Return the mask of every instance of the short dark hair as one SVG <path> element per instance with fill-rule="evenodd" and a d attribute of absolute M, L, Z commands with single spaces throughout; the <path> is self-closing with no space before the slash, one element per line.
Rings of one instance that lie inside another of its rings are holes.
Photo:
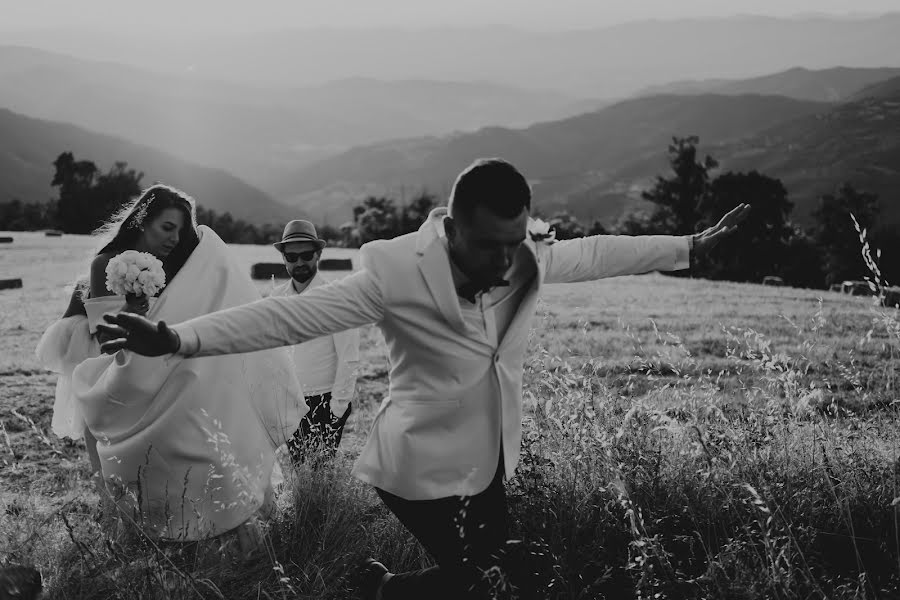
<path fill-rule="evenodd" d="M 525 178 L 511 163 L 499 158 L 477 159 L 456 178 L 449 201 L 449 213 L 451 217 L 465 219 L 472 216 L 477 206 L 482 206 L 496 216 L 511 219 L 520 215 L 523 209 L 530 210 L 531 202 L 531 189 Z"/>

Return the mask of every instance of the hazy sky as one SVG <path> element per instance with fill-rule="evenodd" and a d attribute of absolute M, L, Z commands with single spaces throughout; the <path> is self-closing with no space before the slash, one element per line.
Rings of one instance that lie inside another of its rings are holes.
<path fill-rule="evenodd" d="M 498 24 L 533 29 L 583 28 L 650 18 L 725 16 L 739 14 L 785 16 L 814 13 L 868 15 L 900 10 L 900 0 L 727 0 L 443 0 L 235 0 L 82 0 L 0 0 L 0 30 L 71 27 L 121 30 L 125 28 L 154 26 L 202 30 L 231 30 L 331 26 L 336 27 L 466 25 Z"/>

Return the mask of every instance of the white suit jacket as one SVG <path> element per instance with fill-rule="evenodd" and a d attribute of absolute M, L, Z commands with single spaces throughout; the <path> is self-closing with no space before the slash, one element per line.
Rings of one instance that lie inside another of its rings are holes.
<path fill-rule="evenodd" d="M 375 322 L 382 331 L 389 351 L 390 367 L 389 395 L 382 402 L 366 444 L 352 471 L 357 478 L 408 500 L 421 500 L 480 493 L 491 483 L 501 450 L 507 478 L 513 475 L 518 460 L 521 440 L 523 364 L 529 330 L 540 288 L 545 283 L 572 282 L 688 267 L 688 238 L 663 236 L 594 236 L 549 244 L 528 239 L 514 259 L 532 262 L 535 274 L 506 332 L 495 347 L 466 327 L 452 280 L 448 253 L 441 239 L 446 208 L 435 209 L 417 232 L 389 240 L 371 241 L 360 250 L 361 270 L 332 284 L 289 297 L 271 298 L 195 319 L 173 327 L 182 339 L 181 353 L 205 355 L 251 351 L 301 342 L 315 337 Z M 489 371 L 497 376 L 499 395 L 494 398 L 475 398 L 469 393 Z"/>
<path fill-rule="evenodd" d="M 331 408 L 335 415 L 342 415 L 348 404 L 352 399 L 355 392 L 359 359 L 360 333 L 356 328 L 334 333 L 332 337 L 337 357 L 337 363 L 335 373 L 335 380 L 331 390 L 332 396 Z M 297 295 L 290 278 L 286 282 L 274 288 L 268 295 L 287 297 Z M 321 273 L 317 273 L 304 293 L 331 283 Z M 303 373 L 298 373 L 302 381 Z"/>

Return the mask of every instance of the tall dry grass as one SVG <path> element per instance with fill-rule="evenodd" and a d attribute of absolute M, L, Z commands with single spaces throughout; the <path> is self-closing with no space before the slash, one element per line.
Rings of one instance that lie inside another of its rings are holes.
<path fill-rule="evenodd" d="M 633 333 L 633 359 L 611 379 L 604 359 L 555 355 L 536 341 L 542 328 L 554 327 L 551 316 L 539 324 L 525 368 L 527 405 L 521 463 L 516 477 L 507 484 L 514 533 L 503 562 L 485 574 L 497 598 L 599 599 L 604 598 L 847 598 L 900 598 L 900 535 L 898 531 L 900 427 L 896 388 L 900 349 L 900 319 L 896 310 L 884 308 L 874 298 L 867 330 L 845 332 L 857 341 L 846 351 L 829 342 L 845 324 L 829 321 L 822 302 L 802 321 L 793 322 L 794 350 L 789 353 L 757 329 L 724 326 L 725 360 L 714 369 L 699 361 L 678 337 L 656 329 L 649 340 Z M 396 571 L 427 565 L 427 557 L 367 487 L 349 477 L 349 461 L 344 457 L 326 469 L 306 466 L 289 473 L 265 532 L 265 550 L 247 563 L 210 562 L 186 549 L 161 544 L 139 533 L 110 535 L 111 507 L 97 508 L 95 499 L 73 496 L 51 511 L 38 495 L 6 507 L 0 518 L 0 561 L 33 564 L 44 572 L 49 598 L 352 598 L 352 566 L 366 556 L 377 556 Z M 860 231 L 876 292 L 884 288 L 876 264 Z"/>

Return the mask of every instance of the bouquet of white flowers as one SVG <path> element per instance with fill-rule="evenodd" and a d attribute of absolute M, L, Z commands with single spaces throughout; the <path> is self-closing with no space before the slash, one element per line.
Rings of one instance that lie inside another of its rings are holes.
<path fill-rule="evenodd" d="M 162 262 L 151 254 L 132 250 L 128 250 L 112 258 L 106 266 L 106 288 L 115 294 L 130 296 L 144 296 L 150 298 L 158 294 L 165 284 L 166 278 Z"/>

